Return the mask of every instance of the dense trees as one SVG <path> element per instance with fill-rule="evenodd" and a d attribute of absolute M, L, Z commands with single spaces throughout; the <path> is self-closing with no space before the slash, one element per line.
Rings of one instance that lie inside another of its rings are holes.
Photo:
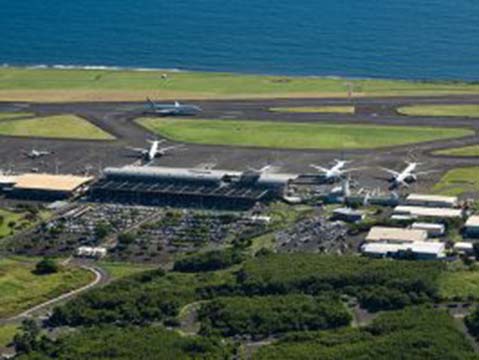
<path fill-rule="evenodd" d="M 166 273 L 161 270 L 148 271 L 128 277 L 82 295 L 55 309 L 49 323 L 54 326 L 67 325 L 80 328 L 75 332 L 54 342 L 39 338 L 34 328 L 17 337 L 18 348 L 24 352 L 23 359 L 47 359 L 51 358 L 94 359 L 114 358 L 119 359 L 219 359 L 234 357 L 230 340 L 218 340 L 217 336 L 227 337 L 244 335 L 261 338 L 273 335 L 280 338 L 279 342 L 261 348 L 254 356 L 258 359 L 325 359 L 330 360 L 375 359 L 477 359 L 468 343 L 444 311 L 412 305 L 434 301 L 437 297 L 438 278 L 446 269 L 443 263 L 431 262 L 376 260 L 352 256 L 329 256 L 310 254 L 274 254 L 266 252 L 245 260 L 236 250 L 228 249 L 185 258 L 175 264 L 175 271 Z M 390 311 L 382 314 L 368 326 L 361 328 L 350 328 L 351 315 L 339 299 L 350 301 L 352 297 L 372 311 L 406 308 L 400 311 Z M 184 326 L 184 314 L 188 320 L 197 311 L 201 336 L 183 337 L 159 327 L 159 323 L 173 327 Z M 473 334 L 479 334 L 479 310 L 467 318 L 467 323 Z"/>
<path fill-rule="evenodd" d="M 51 320 L 52 325 L 91 325 L 103 323 L 133 323 L 138 324 L 168 320 L 177 315 L 182 306 L 195 301 L 214 299 L 219 296 L 227 297 L 260 296 L 302 294 L 320 296 L 332 294 L 336 296 L 343 294 L 357 298 L 362 306 L 374 311 L 384 309 L 397 309 L 409 305 L 429 302 L 437 297 L 437 278 L 441 271 L 445 271 L 441 263 L 427 262 L 373 260 L 356 257 L 323 256 L 308 254 L 278 255 L 273 254 L 266 255 L 247 260 L 239 271 L 224 270 L 193 273 L 172 272 L 165 274 L 159 270 L 144 273 L 119 281 L 100 289 L 89 292 L 54 310 Z M 175 268 L 185 271 L 200 271 L 237 262 L 234 249 L 219 253 L 209 253 L 190 258 L 177 264 Z"/>
<path fill-rule="evenodd" d="M 187 272 L 193 272 L 212 271 L 226 268 L 241 263 L 246 258 L 239 250 L 233 249 L 227 249 L 225 250 L 217 250 L 199 254 L 188 257 L 175 262 L 174 267 L 174 271 Z"/>
<path fill-rule="evenodd" d="M 432 300 L 437 297 L 438 277 L 445 268 L 443 264 L 438 262 L 425 262 L 378 260 L 349 256 L 320 256 L 313 254 L 296 253 L 294 254 L 276 254 L 246 261 L 238 276 L 238 281 L 242 290 L 248 294 L 285 294 L 293 292 L 300 292 L 308 294 L 316 294 L 332 291 L 358 297 L 362 305 L 370 310 L 389 309 L 401 308 L 409 304 L 417 304 Z"/>
<path fill-rule="evenodd" d="M 201 333 L 219 332 L 222 336 L 244 335 L 242 334 L 266 336 L 289 331 L 326 329 L 335 328 L 348 325 L 352 319 L 345 307 L 339 300 L 328 297 L 315 297 L 304 295 L 285 295 L 283 296 L 243 297 L 221 298 L 206 303 L 200 308 L 199 317 L 202 324 Z"/>
<path fill-rule="evenodd" d="M 60 307 L 55 308 L 49 322 L 54 326 L 65 325 L 76 326 L 109 323 L 125 324 L 129 323 L 140 324 L 167 320 L 177 315 L 181 307 L 196 300 L 198 288 L 207 285 L 220 285 L 233 279 L 231 275 L 225 274 L 209 273 L 195 274 L 169 273 L 165 274 L 161 269 L 138 274 L 115 282 L 103 288 L 96 289 L 77 298 Z"/>
<path fill-rule="evenodd" d="M 455 326 L 453 320 L 444 311 L 426 308 L 411 307 L 406 309 L 383 314 L 366 327 L 359 329 L 348 328 L 337 331 L 317 332 L 306 332 L 287 335 L 278 343 L 260 348 L 253 358 L 257 360 L 275 359 L 342 360 L 353 360 L 357 359 L 366 360 L 389 359 L 393 360 L 414 359 L 475 360 L 479 359 L 465 337 Z"/>
<path fill-rule="evenodd" d="M 44 339 L 39 343 L 37 348 L 18 358 L 22 360 L 45 360 L 49 359 L 92 360 L 115 359 L 119 360 L 168 359 L 179 359 L 183 360 L 192 359 L 227 359 L 232 357 L 233 349 L 230 344 L 216 338 L 202 337 L 184 337 L 176 333 L 160 327 L 122 327 L 104 326 L 85 329 L 64 337 L 54 342 Z"/>

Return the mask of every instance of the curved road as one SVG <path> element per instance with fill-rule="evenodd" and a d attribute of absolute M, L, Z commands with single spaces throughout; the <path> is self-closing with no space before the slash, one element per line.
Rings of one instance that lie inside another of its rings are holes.
<path fill-rule="evenodd" d="M 6 319 L 0 320 L 0 325 L 11 323 L 18 322 L 24 319 L 32 316 L 36 313 L 41 311 L 46 310 L 59 303 L 65 300 L 67 300 L 98 285 L 104 283 L 106 283 L 109 277 L 107 273 L 102 269 L 98 267 L 86 266 L 82 266 L 80 267 L 91 272 L 95 274 L 95 279 L 90 283 L 82 287 L 61 295 L 53 299 L 51 299 L 43 303 L 37 305 L 19 314 L 12 317 Z"/>

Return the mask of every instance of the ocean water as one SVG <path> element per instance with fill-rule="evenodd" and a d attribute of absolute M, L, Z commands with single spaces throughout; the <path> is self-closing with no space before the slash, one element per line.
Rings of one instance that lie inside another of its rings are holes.
<path fill-rule="evenodd" d="M 75 0 L 0 0 L 0 64 L 19 65 L 97 65 L 142 68 L 173 68 L 197 70 L 277 74 L 424 79 L 456 79 L 479 80 L 479 0 L 248 0 Z"/>

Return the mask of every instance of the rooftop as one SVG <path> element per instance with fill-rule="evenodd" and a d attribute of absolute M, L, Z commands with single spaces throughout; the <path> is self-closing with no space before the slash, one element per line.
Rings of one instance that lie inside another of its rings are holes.
<path fill-rule="evenodd" d="M 397 206 L 394 210 L 394 214 L 405 214 L 419 216 L 428 217 L 451 218 L 455 218 L 462 217 L 462 210 L 460 209 L 443 208 L 435 207 L 430 207 L 408 206 Z"/>
<path fill-rule="evenodd" d="M 414 242 L 426 240 L 428 235 L 427 231 L 423 230 L 415 229 L 395 228 L 391 227 L 381 227 L 377 226 L 371 228 L 369 233 L 366 238 L 366 241 L 385 241 L 408 242 Z"/>
<path fill-rule="evenodd" d="M 407 196 L 407 201 L 417 201 L 444 202 L 453 203 L 457 202 L 457 197 L 453 196 L 432 195 L 426 194 L 411 194 Z"/>
<path fill-rule="evenodd" d="M 445 248 L 445 244 L 440 242 L 412 242 L 414 243 L 402 244 L 380 243 L 370 243 L 362 245 L 362 251 L 367 253 L 374 254 L 380 254 L 395 253 L 399 251 L 407 251 L 409 250 L 415 253 L 423 254 L 427 254 L 440 255 L 444 252 Z"/>
<path fill-rule="evenodd" d="M 417 222 L 413 223 L 411 227 L 414 229 L 424 229 L 439 230 L 443 230 L 445 226 L 442 224 L 430 223 Z"/>
<path fill-rule="evenodd" d="M 14 189 L 31 190 L 61 191 L 67 192 L 72 191 L 94 179 L 92 177 L 86 177 L 70 175 L 35 174 L 24 174 L 16 177 Z"/>
<path fill-rule="evenodd" d="M 468 218 L 466 223 L 465 226 L 468 227 L 478 227 L 479 225 L 479 215 L 473 215 Z"/>

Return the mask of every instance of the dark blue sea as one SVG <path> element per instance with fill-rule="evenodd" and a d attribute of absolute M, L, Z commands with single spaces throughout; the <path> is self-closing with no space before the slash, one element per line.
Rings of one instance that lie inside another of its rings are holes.
<path fill-rule="evenodd" d="M 424 79 L 456 79 L 479 80 L 479 0 L 189 0 L 0 0 L 0 64 L 19 65 L 97 65 L 142 68 L 169 68 L 250 73 Z"/>

